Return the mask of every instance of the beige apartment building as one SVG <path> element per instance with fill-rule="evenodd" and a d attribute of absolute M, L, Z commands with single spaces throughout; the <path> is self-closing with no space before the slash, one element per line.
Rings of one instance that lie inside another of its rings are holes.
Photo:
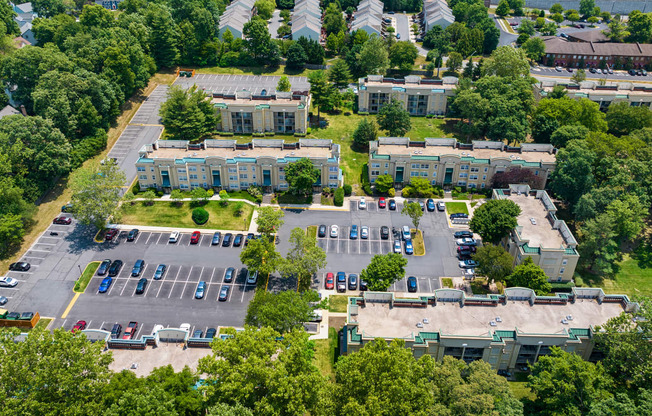
<path fill-rule="evenodd" d="M 434 185 L 446 188 L 456 186 L 482 189 L 491 187 L 492 178 L 495 173 L 516 169 L 528 169 L 541 179 L 541 188 L 545 186 L 548 176 L 555 166 L 556 149 L 550 144 L 523 144 L 519 147 L 510 147 L 501 142 L 481 141 L 474 141 L 470 144 L 458 143 L 455 139 L 439 138 L 427 138 L 423 141 L 412 141 L 408 138 L 394 138 L 382 137 L 370 143 L 369 160 L 369 180 L 373 184 L 379 175 L 392 175 L 397 188 L 408 184 L 412 178 L 426 178 Z"/>
<path fill-rule="evenodd" d="M 339 145 L 333 144 L 330 140 L 314 139 L 302 139 L 297 143 L 286 143 L 282 140 L 264 139 L 242 144 L 238 144 L 235 140 L 207 140 L 200 144 L 191 144 L 187 141 L 159 140 L 150 145 L 145 145 L 139 152 L 139 158 L 136 162 L 138 179 L 141 189 L 153 187 L 168 192 L 173 189 L 190 190 L 198 187 L 217 190 L 233 190 L 246 189 L 250 186 L 261 186 L 265 192 L 288 189 L 285 173 L 285 166 L 302 158 L 309 158 L 322 175 L 314 185 L 315 191 L 320 191 L 322 187 L 336 188 L 343 185 L 343 176 L 339 164 L 340 154 Z"/>
<path fill-rule="evenodd" d="M 571 281 L 579 259 L 576 240 L 565 222 L 556 217 L 557 209 L 545 190 L 531 190 L 528 185 L 510 185 L 510 189 L 493 189 L 493 198 L 511 200 L 521 208 L 521 213 L 517 218 L 517 226 L 501 243 L 506 250 L 513 256 L 515 265 L 521 264 L 527 256 L 532 258 L 533 262 L 538 265 L 544 270 L 550 281 Z"/>
<path fill-rule="evenodd" d="M 624 295 L 608 295 L 598 288 L 573 288 L 571 293 L 552 296 L 536 296 L 530 288 L 507 288 L 502 295 L 467 296 L 465 292 L 457 289 L 437 289 L 432 295 L 415 298 L 397 298 L 393 292 L 364 292 L 363 296 L 350 298 L 347 310 L 347 321 L 339 349 L 344 355 L 359 351 L 366 343 L 378 338 L 403 340 L 416 358 L 427 354 L 438 360 L 447 355 L 468 362 L 484 359 L 496 370 L 514 370 L 533 364 L 542 356 L 549 354 L 552 346 L 577 354 L 587 361 L 597 361 L 602 355 L 593 349 L 595 327 L 624 312 L 635 312 L 639 306 Z"/>
<path fill-rule="evenodd" d="M 441 80 L 426 79 L 413 75 L 407 76 L 403 79 L 388 78 L 381 75 L 370 75 L 359 79 L 358 98 L 358 106 L 359 112 L 377 113 L 383 105 L 390 102 L 392 98 L 402 101 L 406 110 L 413 116 L 444 115 L 447 109 L 447 98 L 453 96 L 458 80 L 454 77 L 445 77 Z"/>
<path fill-rule="evenodd" d="M 594 81 L 584 81 L 579 84 L 570 84 L 558 83 L 555 81 L 545 81 L 534 84 L 534 91 L 536 99 L 546 98 L 556 85 L 561 85 L 565 87 L 567 92 L 567 96 L 575 99 L 586 98 L 599 104 L 601 110 L 605 111 L 611 103 L 626 102 L 631 106 L 641 106 L 650 107 L 652 102 L 652 87 L 634 83 L 624 82 L 613 85 L 606 85 L 602 86 Z"/>

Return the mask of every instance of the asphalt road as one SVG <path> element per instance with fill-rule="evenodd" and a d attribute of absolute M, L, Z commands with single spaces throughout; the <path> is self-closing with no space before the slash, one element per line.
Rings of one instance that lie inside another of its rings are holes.
<path fill-rule="evenodd" d="M 270 23 L 268 23 L 268 30 L 270 34 L 272 39 L 276 39 L 277 37 L 277 31 L 283 21 L 284 20 L 280 18 L 280 11 L 279 9 L 275 9 Z"/>

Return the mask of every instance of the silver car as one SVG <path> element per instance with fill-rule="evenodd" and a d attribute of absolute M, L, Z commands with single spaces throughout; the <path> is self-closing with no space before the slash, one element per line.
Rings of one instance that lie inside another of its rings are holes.
<path fill-rule="evenodd" d="M 361 229 L 360 234 L 360 238 L 363 239 L 368 239 L 369 235 L 369 230 L 368 226 L 362 226 Z"/>
<path fill-rule="evenodd" d="M 339 227 L 336 225 L 332 225 L 331 228 L 330 236 L 333 238 L 337 238 L 339 233 Z"/>

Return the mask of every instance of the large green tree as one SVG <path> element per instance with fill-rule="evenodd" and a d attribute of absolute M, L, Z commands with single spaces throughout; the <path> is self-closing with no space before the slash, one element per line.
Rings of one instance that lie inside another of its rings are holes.
<path fill-rule="evenodd" d="M 265 237 L 264 238 L 252 239 L 244 249 L 240 252 L 240 261 L 248 268 L 250 272 L 257 272 L 263 276 L 267 276 L 277 270 L 282 259 L 279 253 L 276 251 L 275 242 Z"/>
<path fill-rule="evenodd" d="M 421 208 L 420 204 L 416 202 L 412 202 L 404 205 L 403 210 L 402 208 L 401 214 L 410 217 L 415 228 L 417 231 L 419 226 L 420 220 L 424 213 Z"/>
<path fill-rule="evenodd" d="M 405 267 L 407 264 L 407 259 L 401 255 L 396 253 L 389 253 L 384 255 L 375 255 L 367 267 L 361 271 L 360 277 L 367 282 L 369 289 L 373 291 L 386 291 L 395 282 L 403 278 L 405 274 Z"/>
<path fill-rule="evenodd" d="M 606 116 L 609 132 L 617 136 L 625 135 L 629 134 L 633 131 L 645 128 L 652 127 L 652 113 L 649 108 L 642 106 L 630 106 L 628 102 L 610 103 Z"/>
<path fill-rule="evenodd" d="M 167 99 L 161 106 L 160 113 L 162 122 L 171 138 L 178 140 L 193 140 L 198 139 L 216 130 L 217 120 L 215 111 L 210 102 L 210 97 L 201 90 L 194 86 L 187 90 L 177 86 L 173 86 L 168 90 Z"/>
<path fill-rule="evenodd" d="M 267 236 L 277 233 L 280 228 L 284 223 L 283 218 L 285 215 L 283 211 L 272 206 L 266 206 L 257 208 L 256 225 L 257 223 L 257 231 Z"/>
<path fill-rule="evenodd" d="M 378 114 L 377 121 L 380 129 L 387 131 L 390 136 L 395 137 L 399 137 L 405 135 L 411 128 L 411 124 L 410 115 L 404 107 L 402 102 L 395 99 L 391 99 L 390 103 L 383 105 Z"/>
<path fill-rule="evenodd" d="M 507 199 L 492 199 L 476 209 L 470 222 L 470 227 L 473 231 L 481 236 L 483 241 L 496 244 L 503 238 L 507 236 L 517 225 L 517 218 L 521 211 L 520 207 L 512 201 Z"/>
<path fill-rule="evenodd" d="M 546 295 L 550 293 L 551 285 L 548 281 L 548 277 L 542 268 L 533 262 L 532 258 L 528 256 L 521 264 L 516 266 L 511 274 L 505 279 L 510 287 L 522 287 L 531 289 L 538 295 Z"/>
<path fill-rule="evenodd" d="M 365 117 L 361 119 L 353 133 L 353 143 L 357 148 L 362 149 L 367 149 L 369 146 L 369 142 L 377 140 L 378 134 L 378 129 L 376 123 L 373 119 L 368 117 Z"/>
<path fill-rule="evenodd" d="M 341 59 L 337 59 L 330 68 L 328 72 L 328 78 L 330 82 L 332 82 L 336 89 L 343 89 L 347 88 L 352 77 L 348 66 L 345 60 Z"/>
<path fill-rule="evenodd" d="M 478 265 L 475 270 L 477 274 L 485 276 L 491 280 L 498 281 L 504 281 L 512 273 L 514 260 L 512 256 L 500 245 L 494 245 L 489 243 L 485 243 L 480 247 L 478 247 L 476 252 L 473 256 L 473 260 L 477 261 Z"/>
<path fill-rule="evenodd" d="M 322 174 L 314 166 L 311 160 L 307 158 L 302 158 L 295 162 L 288 163 L 285 169 L 286 182 L 288 182 L 290 191 L 299 194 L 308 194 L 312 192 L 312 188 Z"/>
<path fill-rule="evenodd" d="M 282 334 L 292 331 L 294 329 L 299 329 L 303 327 L 303 323 L 310 321 L 313 314 L 314 308 L 310 303 L 320 300 L 316 291 L 307 291 L 302 293 L 292 290 L 286 290 L 275 293 L 261 290 L 256 292 L 255 296 L 248 305 L 247 312 L 245 319 L 245 324 L 260 328 L 264 327 L 268 327 Z"/>
<path fill-rule="evenodd" d="M 486 75 L 495 75 L 503 77 L 528 77 L 529 75 L 530 68 L 525 51 L 521 48 L 517 49 L 510 46 L 501 46 L 492 53 L 492 60 L 485 64 L 483 68 Z"/>
<path fill-rule="evenodd" d="M 556 167 L 551 176 L 550 188 L 559 196 L 573 205 L 577 202 L 582 195 L 590 190 L 594 183 L 593 165 L 596 159 L 595 153 L 589 149 L 587 144 L 581 140 L 571 140 L 564 149 L 558 151 L 556 159 Z"/>
<path fill-rule="evenodd" d="M 318 271 L 326 266 L 326 254 L 322 248 L 318 246 L 316 238 L 307 234 L 305 230 L 301 228 L 294 228 L 291 232 L 289 242 L 291 246 L 286 257 L 285 261 L 281 263 L 280 269 L 288 276 L 294 276 L 298 281 L 299 290 L 304 291 L 309 289 L 312 283 L 313 276 L 315 276 Z"/>
<path fill-rule="evenodd" d="M 360 72 L 366 75 L 373 74 L 384 74 L 389 67 L 389 55 L 384 43 L 380 37 L 373 35 L 362 47 L 357 55 L 357 60 Z"/>
<path fill-rule="evenodd" d="M 389 53 L 389 59 L 392 66 L 398 68 L 403 71 L 410 71 L 418 55 L 417 47 L 412 42 L 406 41 L 400 41 L 391 46 Z"/>
<path fill-rule="evenodd" d="M 145 14 L 147 23 L 150 30 L 150 34 L 149 38 L 152 55 L 158 67 L 170 67 L 178 63 L 179 57 L 179 50 L 177 44 L 178 29 L 167 7 L 156 3 L 149 3 Z"/>
<path fill-rule="evenodd" d="M 327 73 L 321 70 L 316 70 L 318 71 L 311 72 L 308 76 L 313 103 L 318 109 L 318 121 L 319 121 L 321 109 L 328 109 L 333 107 L 333 102 L 334 94 L 338 94 L 337 93 L 332 84 L 329 83 Z"/>

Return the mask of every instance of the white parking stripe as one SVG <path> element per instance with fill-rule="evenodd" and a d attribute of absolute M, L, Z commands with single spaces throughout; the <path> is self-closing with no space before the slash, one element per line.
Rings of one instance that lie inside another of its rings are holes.
<path fill-rule="evenodd" d="M 162 232 L 159 236 L 158 240 L 157 238 L 157 243 L 155 244 L 158 244 L 162 235 L 164 234 Z"/>
<path fill-rule="evenodd" d="M 180 299 L 182 299 L 185 292 L 185 290 L 187 286 L 189 278 L 191 273 L 189 273 L 188 278 L 185 283 L 184 286 L 183 290 L 180 296 Z M 199 278 L 201 281 L 202 272 L 203 274 L 204 267 L 202 267 L 202 269 L 200 273 Z M 191 266 L 191 270 L 192 272 L 192 268 Z"/>
<path fill-rule="evenodd" d="M 141 237 L 142 233 L 139 232 L 134 242 L 134 243 L 138 243 L 139 238 Z"/>
<path fill-rule="evenodd" d="M 146 245 L 148 244 L 150 239 L 153 234 L 151 231 L 150 234 L 147 239 L 145 243 Z"/>
<path fill-rule="evenodd" d="M 171 289 L 170 290 L 170 294 L 169 292 L 168 298 L 170 298 L 172 292 L 175 285 L 177 281 L 177 279 L 180 273 L 180 271 L 182 268 L 181 266 L 178 271 L 174 281 Z M 192 270 L 192 267 L 191 268 Z M 159 290 L 160 292 L 160 289 Z M 158 298 L 158 295 L 157 296 Z"/>

